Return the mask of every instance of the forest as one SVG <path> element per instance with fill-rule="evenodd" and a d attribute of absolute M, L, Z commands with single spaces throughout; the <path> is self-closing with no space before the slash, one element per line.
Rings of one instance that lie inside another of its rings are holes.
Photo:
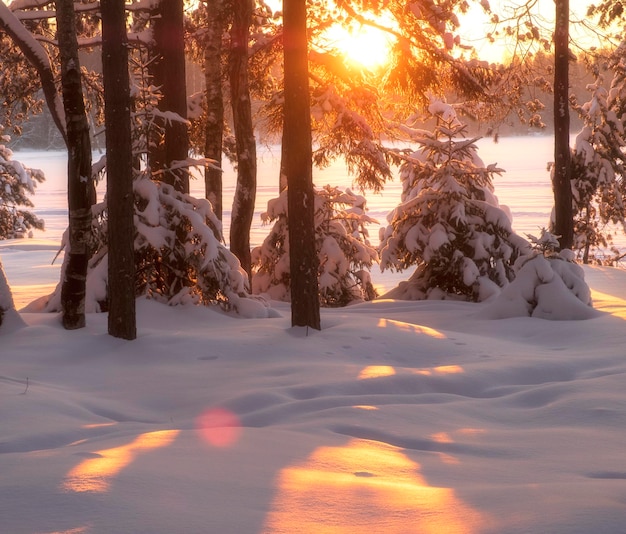
<path fill-rule="evenodd" d="M 626 273 L 624 269 L 626 46 L 622 0 L 585 5 L 562 0 L 223 0 L 8 0 L 0 2 L 0 487 L 1 534 L 295 534 L 619 534 L 626 523 L 626 396 Z M 518 226 L 521 214 L 529 212 L 532 224 Z M 377 286 L 377 271 L 394 283 Z"/>
<path fill-rule="evenodd" d="M 135 298 L 142 296 L 172 305 L 193 304 L 216 306 L 233 314 L 269 306 L 271 300 L 291 302 L 292 325 L 320 329 L 320 307 L 340 307 L 377 298 L 368 273 L 374 264 L 394 271 L 416 270 L 393 298 L 414 300 L 452 298 L 478 303 L 498 295 L 535 264 L 554 271 L 583 305 L 590 305 L 588 291 L 577 282 L 578 263 L 616 264 L 624 253 L 613 246 L 607 225 L 626 225 L 623 130 L 626 45 L 616 29 L 622 19 L 621 3 L 608 0 L 574 17 L 566 1 L 555 1 L 553 23 L 543 17 L 546 7 L 532 0 L 521 6 L 466 2 L 329 0 L 272 2 L 260 0 L 46 1 L 18 0 L 0 5 L 0 55 L 4 68 L 0 78 L 0 239 L 20 237 L 45 223 L 29 211 L 31 195 L 45 176 L 20 164 L 10 146 L 62 146 L 68 153 L 68 231 L 61 246 L 64 253 L 61 281 L 47 303 L 47 311 L 60 312 L 65 329 L 85 327 L 86 286 L 102 287 L 95 307 L 108 314 L 109 334 L 130 340 L 136 337 Z M 481 162 L 475 143 L 479 137 L 544 130 L 554 136 L 555 156 L 551 169 L 555 203 L 552 224 L 535 237 L 517 235 L 493 192 L 493 180 L 503 169 Z M 250 227 L 256 190 L 257 144 L 279 141 L 282 159 L 274 199 L 267 208 L 268 236 L 260 247 L 250 247 Z M 403 183 L 402 199 L 377 243 L 368 235 L 367 191 L 379 191 L 397 172 Z M 323 167 L 342 157 L 351 173 L 352 188 L 313 187 L 312 167 Z M 237 167 L 237 184 L 229 236 L 222 233 L 222 163 L 227 158 Z M 201 169 L 205 184 L 204 199 L 189 195 L 190 170 Z M 6 278 L 0 275 L 0 318 L 13 307 Z M 105 201 L 96 203 L 95 183 L 106 180 Z M 485 43 L 500 51 L 500 57 L 481 57 Z M 104 145 L 104 157 L 92 162 L 93 147 Z M 530 316 L 538 303 L 524 305 Z"/>

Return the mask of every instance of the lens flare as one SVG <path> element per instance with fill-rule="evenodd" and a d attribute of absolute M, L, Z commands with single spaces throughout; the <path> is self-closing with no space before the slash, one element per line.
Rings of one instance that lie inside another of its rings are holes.
<path fill-rule="evenodd" d="M 241 433 L 241 424 L 237 415 L 230 411 L 222 408 L 213 408 L 206 411 L 197 418 L 196 425 L 197 430 L 203 440 L 213 446 L 222 448 L 231 446 L 237 441 Z"/>

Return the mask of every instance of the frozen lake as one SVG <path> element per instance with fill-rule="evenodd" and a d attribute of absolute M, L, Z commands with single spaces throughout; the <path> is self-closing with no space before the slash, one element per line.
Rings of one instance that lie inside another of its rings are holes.
<path fill-rule="evenodd" d="M 36 214 L 45 219 L 46 231 L 35 231 L 33 239 L 0 241 L 0 254 L 18 307 L 27 303 L 30 294 L 47 294 L 58 279 L 59 261 L 51 264 L 67 222 L 66 177 L 66 154 L 62 152 L 17 152 L 14 157 L 28 166 L 43 169 L 47 180 L 39 186 L 33 200 Z M 479 141 L 479 155 L 486 164 L 495 163 L 506 172 L 494 182 L 496 192 L 501 204 L 508 205 L 512 212 L 514 230 L 523 235 L 530 233 L 537 235 L 541 227 L 547 226 L 553 201 L 547 163 L 553 160 L 553 142 L 551 137 L 523 137 L 501 138 L 497 144 L 488 138 Z M 260 215 L 266 208 L 268 200 L 277 196 L 280 147 L 269 148 L 261 147 L 259 153 L 258 188 L 255 215 L 251 232 L 252 245 L 261 243 L 269 229 L 262 224 Z M 381 193 L 366 193 L 370 215 L 385 225 L 387 215 L 400 201 L 401 185 L 396 178 L 387 184 Z M 343 162 L 336 162 L 325 170 L 314 170 L 314 181 L 317 186 L 328 184 L 345 187 L 351 185 L 351 179 Z M 235 187 L 236 174 L 231 167 L 226 167 L 224 177 L 224 236 L 228 237 L 230 213 Z M 400 280 L 405 279 L 411 273 L 381 274 L 378 267 L 374 267 L 372 275 L 375 284 L 382 290 L 391 288 Z M 204 184 L 202 178 L 191 183 L 192 195 L 204 196 Z M 370 232 L 372 244 L 378 245 L 378 227 L 372 225 Z M 99 188 L 101 196 L 103 189 L 102 184 Z M 622 236 L 619 243 L 626 241 Z"/>
<path fill-rule="evenodd" d="M 546 225 L 552 205 L 552 196 L 548 172 L 546 168 L 547 162 L 552 160 L 552 139 L 548 137 L 502 138 L 497 144 L 488 139 L 481 140 L 479 154 L 486 164 L 496 163 L 507 172 L 495 180 L 496 193 L 501 203 L 509 206 L 513 213 L 515 230 L 521 233 L 537 232 L 538 228 Z M 16 152 L 14 157 L 30 167 L 43 169 L 47 180 L 37 188 L 37 192 L 33 199 L 36 213 L 46 221 L 46 231 L 35 231 L 35 238 L 58 241 L 67 223 L 66 176 L 66 156 L 64 152 Z M 260 243 L 267 234 L 259 216 L 266 208 L 268 200 L 277 196 L 278 175 L 280 147 L 259 147 L 258 189 L 255 214 L 251 238 L 254 245 Z M 367 192 L 369 214 L 384 224 L 387 215 L 399 202 L 401 190 L 400 182 L 395 178 L 378 194 Z M 329 184 L 343 187 L 351 186 L 351 179 L 343 162 L 338 161 L 328 168 L 314 171 L 314 180 L 317 187 Z M 224 175 L 224 213 L 225 235 L 227 238 L 231 204 L 235 189 L 236 172 L 227 164 Z M 201 178 L 191 182 L 192 195 L 204 196 L 204 184 Z M 373 238 L 377 239 L 377 228 L 372 227 L 370 232 Z M 104 192 L 101 185 L 99 191 Z"/>

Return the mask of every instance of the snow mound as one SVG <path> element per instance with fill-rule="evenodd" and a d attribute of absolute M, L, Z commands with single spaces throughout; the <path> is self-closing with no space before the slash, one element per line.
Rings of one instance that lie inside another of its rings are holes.
<path fill-rule="evenodd" d="M 529 257 L 520 258 L 516 267 L 517 273 L 515 278 L 484 310 L 484 318 L 500 319 L 526 316 L 551 320 L 583 320 L 597 317 L 599 313 L 593 309 L 590 289 L 585 281 L 583 268 L 568 260 L 566 254 L 547 256 L 537 253 Z"/>
<path fill-rule="evenodd" d="M 0 333 L 5 334 L 11 333 L 16 331 L 26 326 L 26 324 L 17 311 L 13 308 L 4 311 L 0 309 Z"/>

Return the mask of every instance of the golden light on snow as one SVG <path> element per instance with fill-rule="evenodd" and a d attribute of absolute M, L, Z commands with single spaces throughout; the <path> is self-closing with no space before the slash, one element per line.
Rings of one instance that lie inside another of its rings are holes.
<path fill-rule="evenodd" d="M 92 457 L 84 460 L 67 474 L 62 486 L 65 491 L 103 493 L 108 491 L 113 478 L 117 475 L 135 459 L 139 453 L 145 452 L 167 446 L 175 439 L 179 432 L 178 430 L 164 430 L 141 434 L 135 440 L 128 444 L 113 448 L 95 452 Z"/>
<path fill-rule="evenodd" d="M 393 327 L 410 332 L 427 335 L 439 339 L 445 339 L 446 337 L 443 333 L 435 329 L 423 325 L 419 325 L 385 318 L 381 318 L 378 322 L 377 326 L 381 328 L 388 328 Z"/>
<path fill-rule="evenodd" d="M 444 366 L 438 366 L 433 369 L 435 373 L 442 374 L 457 374 L 464 373 L 464 371 L 462 367 L 458 365 L 448 365 Z"/>
<path fill-rule="evenodd" d="M 439 366 L 432 368 L 423 368 L 417 369 L 410 371 L 414 374 L 427 376 L 431 376 L 437 374 L 457 374 L 464 373 L 464 369 L 460 366 L 456 365 L 448 365 L 446 366 Z"/>
<path fill-rule="evenodd" d="M 209 444 L 216 447 L 227 447 L 233 445 L 238 439 L 241 433 L 241 424 L 237 415 L 230 411 L 222 408 L 212 408 L 201 414 L 196 421 L 196 428 L 202 439 Z"/>
<path fill-rule="evenodd" d="M 402 369 L 406 372 L 419 375 L 427 376 L 453 374 L 460 374 L 465 372 L 462 366 L 456 365 L 447 365 L 445 366 L 439 366 L 431 368 L 409 369 Z M 397 370 L 393 366 L 379 365 L 372 365 L 364 368 L 359 372 L 358 379 L 362 380 L 378 378 L 388 376 L 393 376 L 397 374 Z"/>
<path fill-rule="evenodd" d="M 387 376 L 392 376 L 396 374 L 396 370 L 391 366 L 372 365 L 364 368 L 358 375 L 358 379 L 369 379 Z"/>
<path fill-rule="evenodd" d="M 484 521 L 480 513 L 469 506 L 450 488 L 431 486 L 420 472 L 420 466 L 405 455 L 401 449 L 387 444 L 354 438 L 342 447 L 319 447 L 303 463 L 284 468 L 277 478 L 277 493 L 271 505 L 263 533 L 290 532 L 314 532 L 318 534 L 352 534 L 356 532 L 370 532 L 370 517 L 377 517 L 377 531 L 389 534 L 412 532 L 423 534 L 470 534 L 477 532 Z"/>
<path fill-rule="evenodd" d="M 594 308 L 626 320 L 626 300 L 622 299 L 618 297 L 597 291 L 593 290 L 591 294 L 593 302 Z"/>

